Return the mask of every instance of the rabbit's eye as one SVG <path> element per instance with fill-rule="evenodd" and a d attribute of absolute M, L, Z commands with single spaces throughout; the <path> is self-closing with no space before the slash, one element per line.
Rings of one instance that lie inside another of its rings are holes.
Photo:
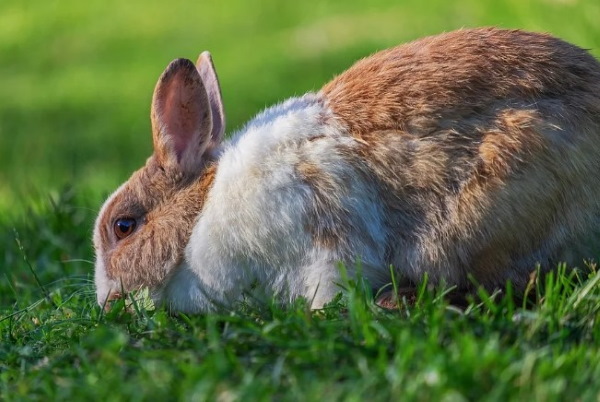
<path fill-rule="evenodd" d="M 115 221 L 114 226 L 114 232 L 118 239 L 122 239 L 128 236 L 135 230 L 136 224 L 136 220 L 132 218 L 120 218 Z"/>

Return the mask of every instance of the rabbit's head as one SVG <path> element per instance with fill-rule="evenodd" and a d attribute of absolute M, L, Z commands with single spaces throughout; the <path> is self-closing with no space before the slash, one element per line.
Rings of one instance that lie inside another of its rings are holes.
<path fill-rule="evenodd" d="M 215 167 L 213 163 L 223 136 L 225 120 L 218 81 L 209 52 L 203 52 L 195 65 L 187 59 L 178 59 L 169 64 L 157 83 L 152 100 L 151 112 L 154 152 L 143 168 L 135 172 L 105 203 L 97 219 L 94 234 L 94 243 L 96 254 L 95 277 L 98 303 L 103 304 L 119 295 L 121 291 L 129 291 L 144 287 L 152 289 L 160 286 L 182 259 L 185 246 L 189 238 L 196 216 L 200 211 L 214 177 Z"/>

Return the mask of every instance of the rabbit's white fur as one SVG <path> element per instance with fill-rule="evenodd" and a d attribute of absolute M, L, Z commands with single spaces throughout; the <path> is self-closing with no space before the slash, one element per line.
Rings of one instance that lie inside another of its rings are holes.
<path fill-rule="evenodd" d="M 265 292 L 292 299 L 302 296 L 312 301 L 312 308 L 320 307 L 338 292 L 340 280 L 337 262 L 347 260 L 350 250 L 361 258 L 360 264 L 373 286 L 382 286 L 390 275 L 383 259 L 385 236 L 382 223 L 383 215 L 372 184 L 363 181 L 360 174 L 339 152 L 341 146 L 352 149 L 358 142 L 345 133 L 343 128 L 332 122 L 332 115 L 320 95 L 308 94 L 268 109 L 254 119 L 223 148 L 214 182 L 186 248 L 184 262 L 176 268 L 162 295 L 176 311 L 210 310 L 212 303 L 230 305 L 239 295 L 241 289 L 248 289 L 255 280 Z M 315 245 L 311 234 L 305 226 L 314 210 L 315 199 L 312 189 L 295 168 L 303 162 L 322 169 L 322 174 L 336 179 L 329 195 L 352 219 L 351 226 L 357 231 L 351 236 L 352 242 L 341 249 L 333 250 Z"/>

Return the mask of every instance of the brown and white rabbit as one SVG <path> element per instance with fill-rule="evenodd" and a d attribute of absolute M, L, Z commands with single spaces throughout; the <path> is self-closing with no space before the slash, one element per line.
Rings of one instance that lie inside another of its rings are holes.
<path fill-rule="evenodd" d="M 493 289 L 509 280 L 522 289 L 537 264 L 548 270 L 562 260 L 579 265 L 588 254 L 580 245 L 594 234 L 600 213 L 600 64 L 586 51 L 548 35 L 512 30 L 484 28 L 460 30 L 419 40 L 366 57 L 317 92 L 293 98 L 262 112 L 229 140 L 223 140 L 225 120 L 217 77 L 209 53 L 202 53 L 196 65 L 184 58 L 173 61 L 158 80 L 152 103 L 153 156 L 106 201 L 97 219 L 95 233 L 97 301 L 102 305 L 124 292 L 148 286 L 154 299 L 177 311 L 201 312 L 232 305 L 247 289 L 259 289 L 284 300 L 305 297 L 318 309 L 339 291 L 339 262 L 345 263 L 352 275 L 358 260 L 363 274 L 375 289 L 390 282 L 390 265 L 403 277 L 418 282 L 426 273 L 431 281 L 467 288 L 474 282 Z"/>

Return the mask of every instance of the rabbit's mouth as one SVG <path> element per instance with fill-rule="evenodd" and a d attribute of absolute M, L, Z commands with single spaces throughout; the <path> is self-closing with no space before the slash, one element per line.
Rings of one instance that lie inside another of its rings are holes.
<path fill-rule="evenodd" d="M 152 296 L 152 292 L 150 292 L 148 288 L 143 288 L 138 290 L 129 292 L 119 291 L 112 291 L 104 298 L 102 303 L 99 303 L 105 312 L 110 312 L 117 303 L 122 302 L 121 307 L 130 312 L 145 310 L 154 310 L 156 305 L 155 300 Z"/>
<path fill-rule="evenodd" d="M 129 289 L 124 286 L 123 282 L 117 279 L 112 279 L 107 276 L 101 258 L 96 261 L 95 277 L 96 291 L 96 299 L 98 304 L 106 312 L 110 311 L 115 304 L 122 300 L 126 309 L 132 308 L 135 309 L 143 308 L 146 310 L 152 310 L 156 304 L 153 291 L 143 285 L 133 289 Z"/>

